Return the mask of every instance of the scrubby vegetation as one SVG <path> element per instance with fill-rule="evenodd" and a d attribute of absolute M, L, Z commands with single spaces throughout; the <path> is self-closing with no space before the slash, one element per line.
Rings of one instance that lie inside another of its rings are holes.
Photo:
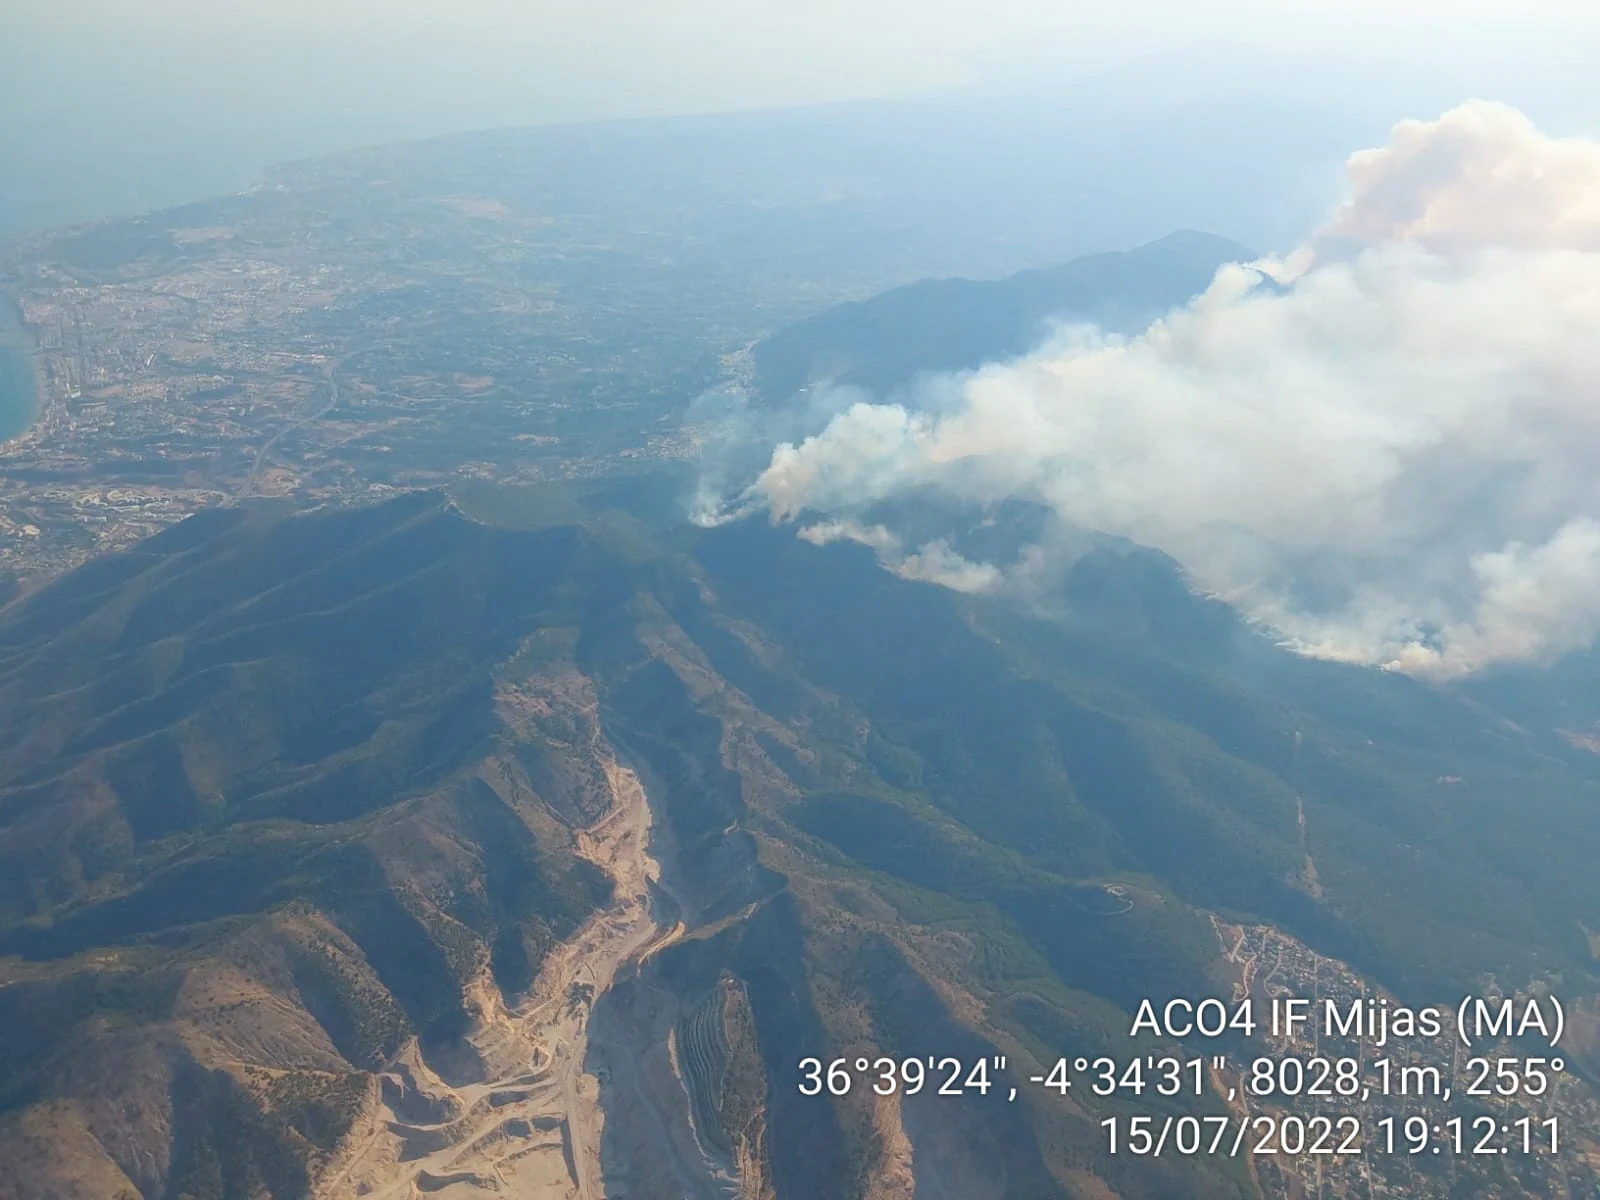
<path fill-rule="evenodd" d="M 1144 995 L 1208 995 L 1221 985 L 1211 915 L 1271 923 L 1406 995 L 1561 973 L 1568 995 L 1595 988 L 1583 918 L 1600 928 L 1594 778 L 1455 694 L 1283 654 L 1176 584 L 1169 565 L 1133 554 L 1093 556 L 1076 567 L 1074 616 L 1050 620 L 890 576 L 859 545 L 812 546 L 760 523 L 670 534 L 546 494 L 471 498 L 472 520 L 436 494 L 303 518 L 254 509 L 164 536 L 110 565 L 94 564 L 0 611 L 0 1114 L 87 1093 L 89 1055 L 123 1054 L 153 1064 L 146 1106 L 127 1108 L 127 1139 L 157 1139 L 172 1152 L 162 1194 L 298 1196 L 358 1113 L 373 1073 L 417 1036 L 426 1055 L 455 1046 L 476 1020 L 469 989 L 486 975 L 514 1003 L 551 949 L 610 899 L 605 877 L 575 853 L 575 830 L 604 815 L 602 738 L 641 772 L 672 855 L 675 893 L 720 933 L 664 948 L 658 969 L 694 1001 L 675 1034 L 696 1124 L 709 1149 L 780 1195 L 857 1196 L 883 1166 L 885 1139 L 867 1099 L 813 1103 L 789 1087 L 800 1057 L 852 1052 L 1033 1058 L 1102 1051 Z M 1241 1182 L 1224 1163 L 1108 1163 L 1095 1157 L 1083 1117 L 1029 1101 L 969 1111 L 960 1130 L 919 1109 L 924 1133 L 1006 1166 L 1018 1196 L 1063 1195 L 1062 1171 L 1088 1169 L 1134 1194 L 1235 1195 Z M 189 993 L 220 963 L 234 987 L 277 998 L 300 1057 L 222 1070 L 190 1046 L 237 1033 Z M 582 680 L 584 701 L 555 703 L 536 683 Z"/>

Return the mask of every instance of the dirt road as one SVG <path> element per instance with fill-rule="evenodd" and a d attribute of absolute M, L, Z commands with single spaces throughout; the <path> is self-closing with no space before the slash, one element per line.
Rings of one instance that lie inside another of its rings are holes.
<path fill-rule="evenodd" d="M 372 1114 L 368 1130 L 352 1138 L 358 1149 L 325 1178 L 315 1194 L 322 1200 L 361 1196 L 374 1200 L 408 1200 L 422 1191 L 445 1200 L 494 1194 L 518 1198 L 603 1200 L 605 1192 L 599 1144 L 604 1125 L 599 1081 L 584 1072 L 590 1011 L 624 966 L 661 942 L 663 931 L 652 908 L 651 889 L 661 871 L 650 851 L 651 811 L 643 788 L 634 771 L 611 760 L 605 767 L 613 802 L 605 817 L 577 834 L 577 851 L 611 876 L 615 901 L 548 956 L 528 997 L 516 1010 L 507 1009 L 487 980 L 473 996 L 485 1017 L 471 1040 L 489 1069 L 489 1081 L 453 1087 L 446 1084 L 412 1051 L 391 1077 L 390 1097 Z M 432 1124 L 403 1119 L 409 1096 L 421 1096 L 421 1107 L 450 1116 Z"/>

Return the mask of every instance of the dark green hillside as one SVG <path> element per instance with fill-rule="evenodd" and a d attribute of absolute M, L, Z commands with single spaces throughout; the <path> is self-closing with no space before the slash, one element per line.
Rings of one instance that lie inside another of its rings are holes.
<path fill-rule="evenodd" d="M 863 755 L 973 833 L 1071 879 L 1124 872 L 1159 878 L 1189 904 L 1279 922 L 1331 954 L 1352 958 L 1394 987 L 1422 991 L 1468 988 L 1486 972 L 1519 979 L 1544 971 L 1593 971 L 1579 925 L 1599 910 L 1600 788 L 1462 697 L 1393 675 L 1300 659 L 1266 644 L 1214 604 L 1184 591 L 1171 564 L 1141 552 L 1080 564 L 1103 599 L 1072 623 L 1038 621 L 869 569 L 871 553 L 853 544 L 817 548 L 749 524 L 713 533 L 698 550 L 727 606 L 778 638 L 797 672 L 859 703 L 877 737 Z M 1315 860 L 1323 894 L 1316 900 L 1296 878 L 1306 851 Z M 961 871 L 962 857 L 917 851 L 906 858 Z M 1296 797 L 1304 800 L 1308 843 L 1301 849 Z M 893 841 L 868 834 L 877 854 Z"/>
<path fill-rule="evenodd" d="M 1133 333 L 1206 288 L 1219 265 L 1254 258 L 1252 252 L 1229 240 L 1193 231 L 1174 234 L 1128 252 L 1090 255 L 1058 267 L 1021 272 L 1000 280 L 934 279 L 902 286 L 863 301 L 845 303 L 787 327 L 759 342 L 755 350 L 755 383 L 758 394 L 770 403 L 779 403 L 811 383 L 824 381 L 884 392 L 924 372 L 964 370 L 1021 354 L 1038 345 L 1052 321 L 1091 322 L 1114 332 Z"/>

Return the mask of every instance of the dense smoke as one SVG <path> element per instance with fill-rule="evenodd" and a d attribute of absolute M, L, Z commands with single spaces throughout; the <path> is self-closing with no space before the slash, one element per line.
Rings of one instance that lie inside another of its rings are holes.
<path fill-rule="evenodd" d="M 955 406 L 854 402 L 813 436 L 777 446 L 754 482 L 722 511 L 768 510 L 779 521 L 823 513 L 828 521 L 810 536 L 891 537 L 850 523 L 872 503 L 930 486 L 970 501 L 1020 497 L 1046 502 L 1066 521 L 1162 549 L 1182 563 L 1198 589 L 1223 597 L 1306 653 L 1449 677 L 1509 661 L 1544 661 L 1590 644 L 1600 632 L 1600 143 L 1545 137 L 1517 110 L 1474 100 L 1431 122 L 1402 122 L 1387 147 L 1353 154 L 1347 166 L 1351 195 L 1326 226 L 1288 258 L 1223 268 L 1205 294 L 1131 339 L 1071 328 L 1022 360 L 989 366 L 961 379 Z M 950 585 L 994 591 L 1000 574 L 935 547 L 891 552 Z"/>

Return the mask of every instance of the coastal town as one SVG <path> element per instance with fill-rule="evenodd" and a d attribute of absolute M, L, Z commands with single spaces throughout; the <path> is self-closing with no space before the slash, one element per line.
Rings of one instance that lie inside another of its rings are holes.
<path fill-rule="evenodd" d="M 288 497 L 305 504 L 367 499 L 462 478 L 523 482 L 601 477 L 696 454 L 696 438 L 681 417 L 692 398 L 726 379 L 725 358 L 818 298 L 805 282 L 735 286 L 658 255 L 659 233 L 623 221 L 604 227 L 551 212 L 539 179 L 504 181 L 509 199 L 438 192 L 431 176 L 386 188 L 310 163 L 251 193 L 21 240 L 0 251 L 0 292 L 17 307 L 38 381 L 37 415 L 30 428 L 0 445 L 0 578 L 55 575 L 99 552 L 118 549 L 207 507 L 253 497 Z M 605 287 L 594 284 L 597 261 L 613 276 Z"/>

